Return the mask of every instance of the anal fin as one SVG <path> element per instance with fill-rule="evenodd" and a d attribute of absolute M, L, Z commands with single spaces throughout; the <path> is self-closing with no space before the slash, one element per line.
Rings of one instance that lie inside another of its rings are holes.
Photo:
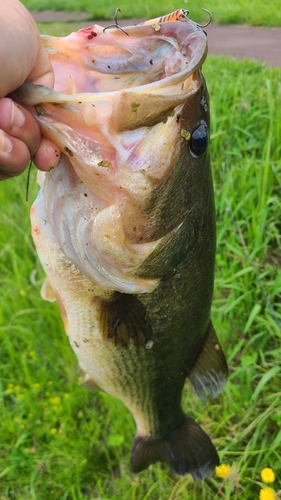
<path fill-rule="evenodd" d="M 209 437 L 191 417 L 186 416 L 182 425 L 174 430 L 162 439 L 154 439 L 136 436 L 133 446 L 131 458 L 133 472 L 139 472 L 145 469 L 151 464 L 159 461 L 167 463 L 177 474 L 182 475 L 191 474 L 194 480 L 204 479 L 212 474 L 213 470 L 219 463 L 219 458 L 216 450 Z"/>
<path fill-rule="evenodd" d="M 194 389 L 199 397 L 204 401 L 206 400 L 206 390 L 210 393 L 211 397 L 215 398 L 224 388 L 228 374 L 228 369 L 226 359 L 219 342 L 211 321 L 210 322 L 198 355 L 191 369 L 187 375 Z"/>

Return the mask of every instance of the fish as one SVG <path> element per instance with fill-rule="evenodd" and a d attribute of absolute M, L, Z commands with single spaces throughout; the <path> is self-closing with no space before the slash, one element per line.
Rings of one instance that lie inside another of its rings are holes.
<path fill-rule="evenodd" d="M 131 469 L 137 473 L 157 462 L 163 462 L 179 475 L 191 474 L 196 481 L 208 477 L 219 463 L 218 453 L 210 438 L 196 421 L 182 410 L 182 395 L 187 379 L 198 396 L 205 402 L 208 392 L 213 399 L 223 390 L 227 377 L 227 362 L 210 318 L 213 292 L 216 238 L 215 205 L 209 154 L 210 108 L 208 91 L 202 72 L 202 65 L 207 55 L 207 37 L 203 30 L 186 16 L 170 21 L 169 15 L 158 20 L 124 28 L 104 29 L 96 24 L 63 38 L 43 36 L 42 40 L 55 72 L 55 89 L 26 83 L 17 91 L 17 98 L 36 117 L 43 135 L 55 142 L 62 154 L 59 164 L 49 172 L 39 174 L 40 191 L 31 208 L 31 221 L 34 244 L 47 277 L 41 291 L 43 299 L 57 302 L 69 341 L 85 374 L 84 385 L 107 393 L 121 400 L 135 418 L 136 431 L 131 454 Z"/>

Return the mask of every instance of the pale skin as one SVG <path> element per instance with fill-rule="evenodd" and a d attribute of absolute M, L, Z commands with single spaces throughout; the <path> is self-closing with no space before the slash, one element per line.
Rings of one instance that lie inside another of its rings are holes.
<path fill-rule="evenodd" d="M 28 167 L 31 158 L 39 170 L 47 171 L 56 166 L 59 159 L 59 152 L 57 147 L 50 141 L 42 136 L 35 118 L 24 108 L 7 96 L 18 88 L 24 81 L 28 80 L 35 84 L 53 87 L 54 83 L 54 73 L 41 41 L 36 24 L 27 9 L 17 0 L 0 0 L 0 66 L 1 70 L 0 87 L 0 181 L 20 174 Z"/>

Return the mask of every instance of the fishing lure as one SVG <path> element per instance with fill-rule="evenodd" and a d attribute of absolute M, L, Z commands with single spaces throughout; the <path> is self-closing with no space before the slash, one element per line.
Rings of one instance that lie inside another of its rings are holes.
<path fill-rule="evenodd" d="M 178 9 L 168 14 L 138 24 L 141 25 L 153 25 L 158 26 L 160 23 L 176 21 L 186 21 L 189 15 L 189 11 L 185 9 Z M 118 18 L 117 20 L 118 12 L 122 11 L 118 7 L 115 12 L 115 24 L 110 25 L 104 28 L 103 33 L 108 29 L 114 28 L 119 29 L 123 32 L 128 36 L 129 36 L 127 32 L 118 24 Z M 208 22 L 203 25 L 197 24 L 198 27 L 203 28 L 207 27 L 212 21 L 212 16 L 211 12 L 203 8 L 202 10 L 206 12 L 209 16 Z"/>
<path fill-rule="evenodd" d="M 189 11 L 184 9 L 177 9 L 171 13 L 161 17 L 146 21 L 142 24 L 146 25 L 151 24 L 155 24 L 167 22 L 178 21 L 186 21 L 189 14 Z M 206 12 L 209 16 L 209 19 L 207 23 L 203 25 L 197 24 L 198 27 L 203 28 L 207 27 L 211 22 L 212 20 L 212 16 L 211 12 L 206 9 L 201 9 Z"/>
<path fill-rule="evenodd" d="M 140 24 L 146 25 L 162 23 L 166 22 L 177 21 L 186 21 L 189 13 L 189 11 L 184 9 L 178 9 L 166 15 L 156 18 L 146 21 Z"/>

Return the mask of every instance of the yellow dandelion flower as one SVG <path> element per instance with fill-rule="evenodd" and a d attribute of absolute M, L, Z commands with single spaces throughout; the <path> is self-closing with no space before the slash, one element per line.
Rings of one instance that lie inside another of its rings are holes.
<path fill-rule="evenodd" d="M 10 389 L 14 387 L 14 384 L 13 383 L 9 383 L 8 385 L 8 389 L 9 387 Z"/>
<path fill-rule="evenodd" d="M 53 384 L 53 382 L 52 381 L 48 381 L 47 384 L 48 386 L 52 386 Z"/>
<path fill-rule="evenodd" d="M 275 494 L 275 492 L 273 488 L 269 487 L 266 487 L 261 490 L 260 491 L 259 500 L 274 500 L 276 499 Z"/>
<path fill-rule="evenodd" d="M 57 433 L 57 429 L 55 428 L 51 428 L 50 431 L 50 433 L 54 435 L 55 434 Z"/>
<path fill-rule="evenodd" d="M 25 428 L 25 424 L 21 424 L 20 428 L 23 429 Z"/>
<path fill-rule="evenodd" d="M 24 395 L 22 394 L 17 394 L 17 399 L 18 399 L 20 400 L 24 398 Z"/>
<path fill-rule="evenodd" d="M 36 388 L 34 389 L 40 388 L 40 383 L 33 383 L 32 386 L 32 388 Z"/>
<path fill-rule="evenodd" d="M 15 416 L 14 421 L 18 423 L 19 421 L 20 423 L 20 420 L 17 416 L 16 418 Z"/>
<path fill-rule="evenodd" d="M 21 289 L 19 292 L 19 294 L 23 297 L 25 297 L 27 295 L 26 291 Z"/>
<path fill-rule="evenodd" d="M 17 387 L 16 385 L 14 389 L 17 391 L 21 390 L 20 389 L 20 387 L 18 384 Z"/>
<path fill-rule="evenodd" d="M 34 360 L 38 359 L 37 358 L 36 353 L 35 351 L 30 351 L 28 354 L 28 356 Z"/>
<path fill-rule="evenodd" d="M 275 475 L 274 471 L 271 468 L 267 467 L 269 468 L 264 468 L 261 472 L 261 477 L 263 482 L 266 483 L 273 483 L 275 480 Z"/>
<path fill-rule="evenodd" d="M 13 390 L 13 388 L 12 387 L 8 387 L 6 390 L 6 394 L 12 394 Z"/>
<path fill-rule="evenodd" d="M 221 464 L 215 468 L 216 475 L 217 477 L 222 479 L 226 478 L 229 474 L 231 470 L 231 468 L 229 465 L 225 464 Z"/>
<path fill-rule="evenodd" d="M 54 396 L 56 397 L 49 398 L 49 402 L 53 405 L 56 406 L 60 404 L 61 402 L 61 398 L 58 396 Z"/>

